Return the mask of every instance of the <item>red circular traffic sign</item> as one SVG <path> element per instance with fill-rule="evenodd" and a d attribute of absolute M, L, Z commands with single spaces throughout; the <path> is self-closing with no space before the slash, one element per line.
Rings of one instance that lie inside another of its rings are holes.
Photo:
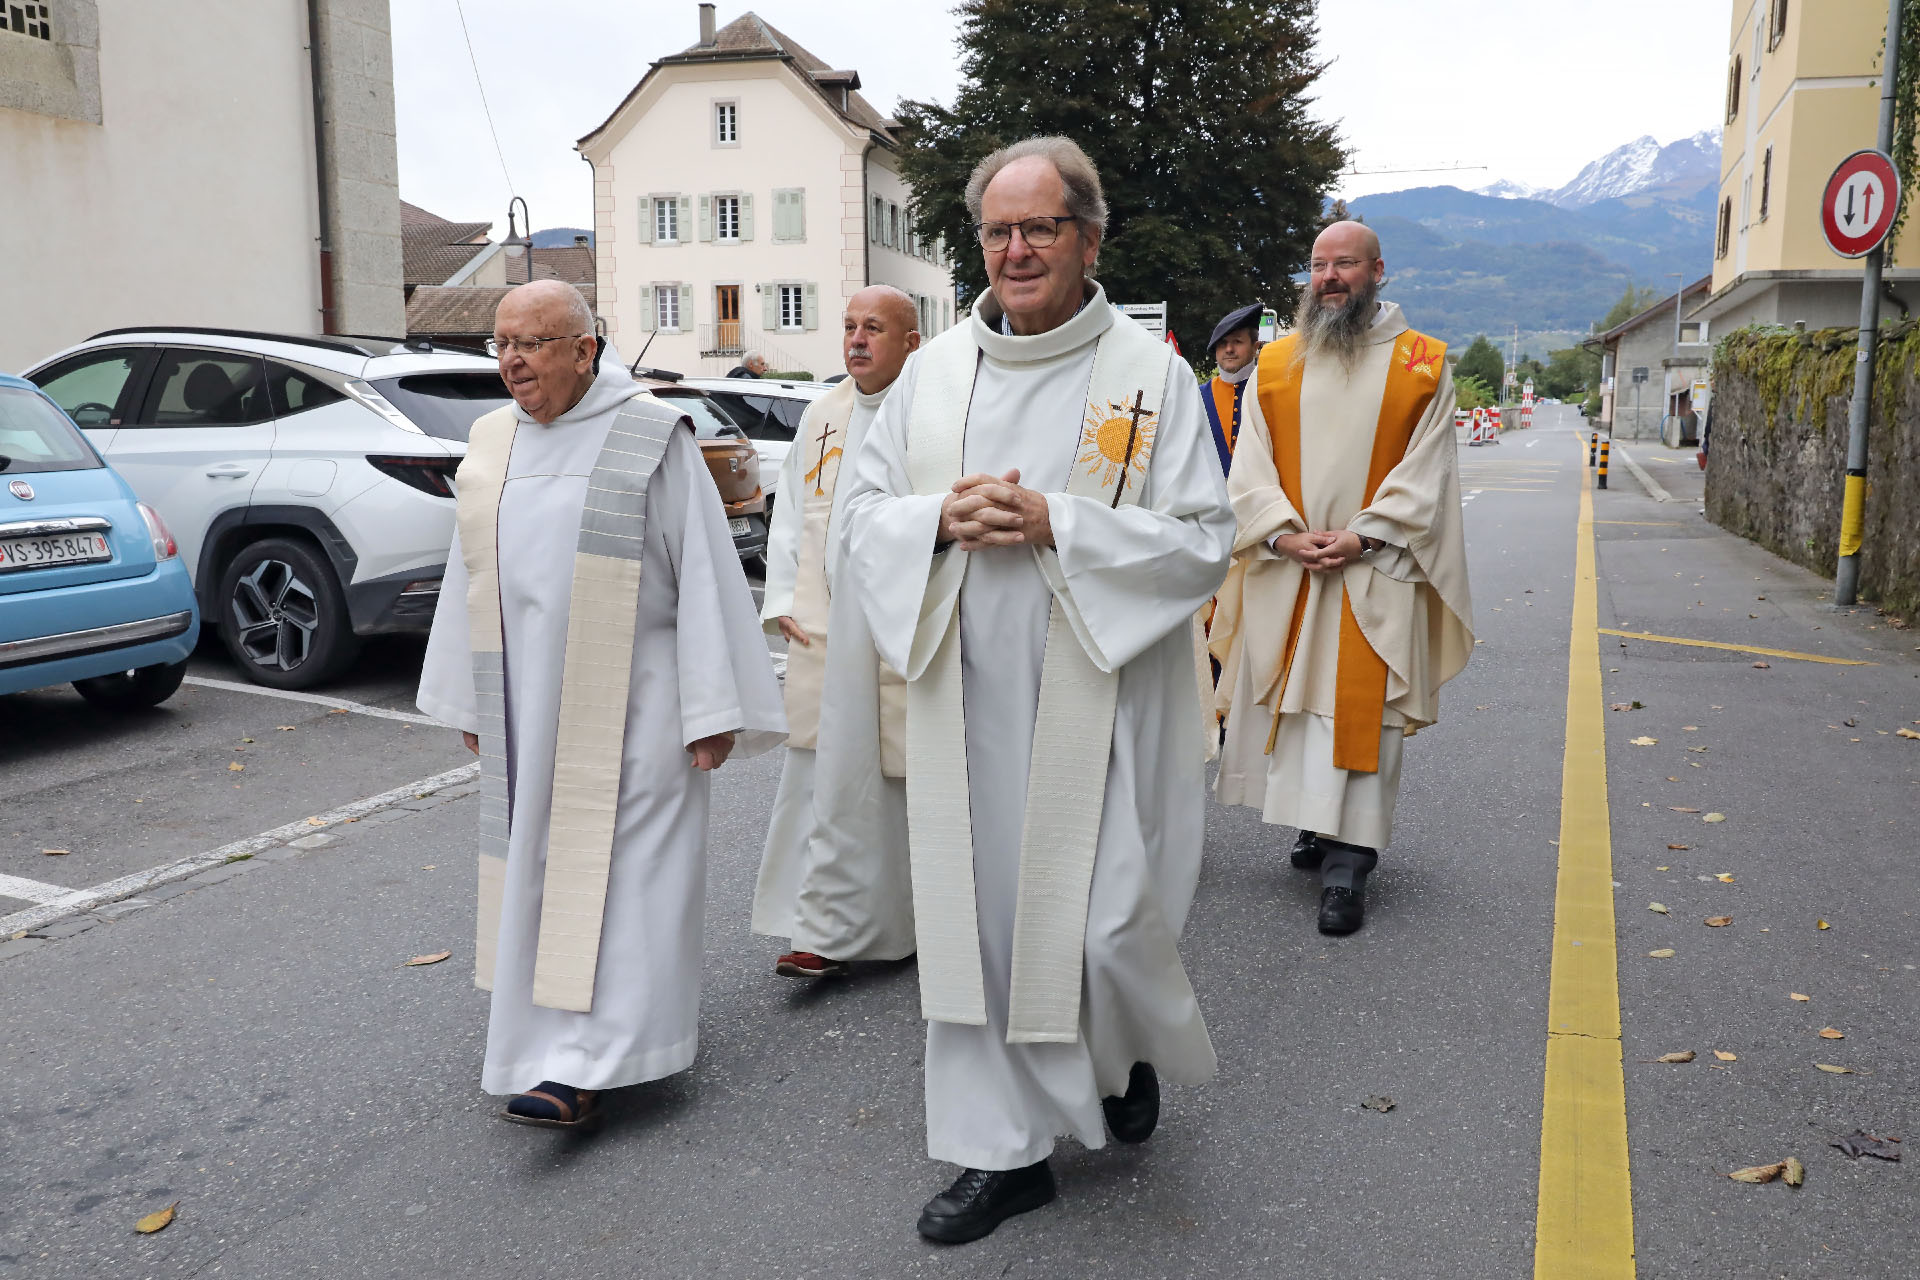
<path fill-rule="evenodd" d="M 1848 156 L 1837 166 L 1824 191 L 1821 212 L 1822 227 L 1828 244 L 1839 255 L 1850 258 L 1862 257 L 1879 247 L 1891 229 L 1900 201 L 1900 180 L 1889 157 L 1877 150 L 1865 149 Z"/>

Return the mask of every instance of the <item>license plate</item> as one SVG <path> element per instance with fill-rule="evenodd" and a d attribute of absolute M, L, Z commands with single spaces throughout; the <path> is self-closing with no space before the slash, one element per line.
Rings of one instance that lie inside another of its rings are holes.
<path fill-rule="evenodd" d="M 731 518 L 729 522 L 730 534 L 738 536 L 750 534 L 751 528 L 750 521 L 745 518 Z"/>
<path fill-rule="evenodd" d="M 103 533 L 86 532 L 48 536 L 0 540 L 0 573 L 77 563 L 96 562 L 112 559 L 109 545 Z"/>

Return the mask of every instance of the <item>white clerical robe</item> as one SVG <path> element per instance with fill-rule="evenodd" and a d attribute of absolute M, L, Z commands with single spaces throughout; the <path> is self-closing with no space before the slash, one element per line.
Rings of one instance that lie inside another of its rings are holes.
<path fill-rule="evenodd" d="M 511 808 L 506 872 L 482 1088 L 491 1093 L 521 1093 L 546 1080 L 588 1089 L 617 1087 L 673 1074 L 695 1058 L 701 963 L 709 777 L 693 768 L 686 745 L 719 732 L 738 732 L 733 755 L 753 755 L 776 746 L 785 730 L 778 687 L 713 482 L 691 431 L 675 430 L 650 484 L 611 868 L 591 1013 L 536 1007 L 532 1002 L 566 639 L 576 546 L 591 473 L 618 408 L 637 388 L 623 371 L 609 365 L 574 409 L 545 427 L 521 415 L 500 504 L 497 542 L 505 660 Z M 417 702 L 423 712 L 471 733 L 479 730 L 469 638 L 467 569 L 456 534 L 431 633 Z"/>
<path fill-rule="evenodd" d="M 1351 368 L 1332 358 L 1308 359 L 1299 376 L 1299 462 L 1304 510 L 1295 509 L 1278 475 L 1273 434 L 1259 390 L 1272 362 L 1292 358 L 1286 339 L 1261 351 L 1261 369 L 1244 399 L 1241 440 L 1228 482 L 1238 521 L 1236 553 L 1242 568 L 1230 585 L 1211 640 L 1223 667 L 1219 697 L 1230 706 L 1216 790 L 1221 801 L 1258 808 L 1265 819 L 1378 850 L 1390 841 L 1405 736 L 1436 719 L 1438 688 L 1463 666 L 1472 644 L 1452 421 L 1454 396 L 1440 347 L 1411 332 L 1397 303 L 1381 303 Z M 1335 766 L 1334 727 L 1343 589 L 1368 640 L 1388 666 L 1387 697 L 1380 710 L 1378 767 L 1372 772 Z M 1290 670 L 1277 690 L 1267 687 L 1281 670 L 1293 604 L 1306 571 L 1271 547 L 1275 535 L 1344 528 L 1387 545 L 1333 573 L 1315 572 Z M 1369 468 L 1391 370 L 1429 358 L 1434 365 L 1431 397 L 1412 425 L 1409 442 L 1368 502 Z"/>
<path fill-rule="evenodd" d="M 825 545 L 810 548 L 809 564 L 823 565 L 829 599 L 826 627 L 809 629 L 811 643 L 826 650 L 823 686 L 806 694 L 819 700 L 817 747 L 788 745 L 756 887 L 752 919 L 753 932 L 791 939 L 795 949 L 842 960 L 896 960 L 914 953 L 905 778 L 882 774 L 880 666 L 864 616 L 852 594 L 831 591 L 838 561 L 833 533 L 843 518 L 848 485 L 840 484 L 889 390 L 864 395 L 848 382 L 852 401 L 837 461 L 822 458 L 802 428 L 783 465 L 766 556 L 765 592 L 761 616 L 770 634 L 778 634 L 776 619 L 795 615 L 795 584 L 802 571 L 801 542 L 811 536 L 804 515 L 806 496 L 821 486 L 831 500 L 831 517 L 817 532 Z"/>
<path fill-rule="evenodd" d="M 856 459 L 842 532 L 843 574 L 858 592 L 882 659 L 911 676 L 909 657 L 922 630 L 945 631 L 954 601 L 927 598 L 938 560 L 966 557 L 958 604 L 973 869 L 987 1024 L 929 1021 L 925 1086 L 929 1155 L 968 1167 L 1006 1170 L 1042 1160 L 1062 1134 L 1095 1149 L 1106 1142 L 1100 1098 L 1124 1093 L 1132 1063 L 1148 1060 L 1173 1083 L 1199 1083 L 1215 1071 L 1214 1053 L 1176 948 L 1198 880 L 1206 797 L 1191 618 L 1222 581 L 1230 554 L 1232 519 L 1192 370 L 1173 353 L 1148 476 L 1138 505 L 1121 507 L 1064 493 L 1086 419 L 1095 342 L 1113 319 L 1101 293 L 1072 320 L 1045 334 L 1018 338 L 998 332 L 999 309 L 988 293 L 970 321 L 982 354 L 966 421 L 964 468 L 968 473 L 1019 470 L 1021 485 L 1046 493 L 1057 555 L 1026 546 L 936 553 L 941 495 L 914 495 L 907 464 L 919 357 L 910 358 Z M 1086 919 L 1080 1035 L 1074 1043 L 1007 1043 L 1011 959 L 1028 779 L 1045 780 L 1049 762 L 1030 759 L 1049 615 L 1055 595 L 1081 620 L 1100 669 L 1118 672 L 1117 706 Z"/>

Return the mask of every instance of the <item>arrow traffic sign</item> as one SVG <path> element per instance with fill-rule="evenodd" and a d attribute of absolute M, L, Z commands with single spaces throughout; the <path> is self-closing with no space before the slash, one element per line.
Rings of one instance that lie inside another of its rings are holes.
<path fill-rule="evenodd" d="M 1900 180 L 1889 157 L 1877 150 L 1868 149 L 1855 152 L 1840 163 L 1827 184 L 1822 201 L 1822 227 L 1829 246 L 1842 257 L 1855 258 L 1864 256 L 1880 246 L 1891 229 L 1900 201 Z"/>

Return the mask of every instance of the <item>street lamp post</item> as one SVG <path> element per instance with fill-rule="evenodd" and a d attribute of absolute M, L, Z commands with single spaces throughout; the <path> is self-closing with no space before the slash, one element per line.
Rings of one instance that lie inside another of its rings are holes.
<path fill-rule="evenodd" d="M 533 280 L 533 265 L 530 214 L 523 198 L 514 195 L 509 201 L 509 235 L 502 240 L 504 250 L 509 260 L 525 258 L 524 284 Z M 517 204 L 519 218 L 524 219 L 527 233 L 523 236 L 520 232 L 515 210 Z"/>

